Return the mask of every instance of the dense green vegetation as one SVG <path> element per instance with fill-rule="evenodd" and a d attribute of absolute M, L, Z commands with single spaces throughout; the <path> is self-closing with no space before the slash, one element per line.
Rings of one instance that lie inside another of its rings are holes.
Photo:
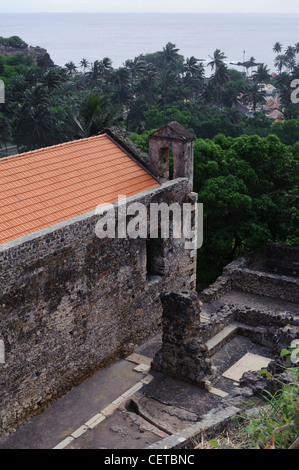
<path fill-rule="evenodd" d="M 276 52 L 277 75 L 273 80 L 265 63 L 255 65 L 254 57 L 245 65 L 247 72 L 255 72 L 254 81 L 235 69 L 229 69 L 225 62 L 225 54 L 218 49 L 212 54 L 209 64 L 212 74 L 209 80 L 205 79 L 205 66 L 196 57 L 184 58 L 174 44 L 169 43 L 160 51 L 126 60 L 122 67 L 113 68 L 111 60 L 107 57 L 90 63 L 84 57 L 79 65 L 69 62 L 63 67 L 36 65 L 31 56 L 23 54 L 28 45 L 16 36 L 9 38 L 0 38 L 0 46 L 14 46 L 17 52 L 14 56 L 5 57 L 0 54 L 0 78 L 6 84 L 6 103 L 0 107 L 1 118 L 7 132 L 1 132 L 1 144 L 13 142 L 23 150 L 27 150 L 95 134 L 108 125 L 118 124 L 129 132 L 140 133 L 165 124 L 171 120 L 177 120 L 199 138 L 210 139 L 219 133 L 233 137 L 256 134 L 262 137 L 275 133 L 286 145 L 297 141 L 298 108 L 291 102 L 292 80 L 299 77 L 299 66 L 296 60 L 298 52 L 297 46 L 287 48 L 285 54 Z M 240 98 L 244 104 L 250 104 L 256 110 L 265 103 L 265 93 L 260 84 L 270 82 L 276 86 L 280 94 L 284 113 L 288 120 L 293 119 L 293 127 L 288 123 L 287 138 L 285 138 L 285 124 L 275 125 L 262 113 L 250 119 L 237 108 Z M 279 49 L 277 43 L 275 51 Z"/>
<path fill-rule="evenodd" d="M 210 64 L 212 74 L 209 80 L 205 79 L 205 67 L 196 57 L 184 58 L 174 44 L 168 42 L 163 50 L 129 59 L 119 68 L 113 68 L 111 60 L 106 57 L 90 64 L 85 58 L 77 65 L 70 61 L 63 67 L 44 67 L 22 53 L 27 46 L 19 37 L 0 39 L 0 46 L 14 43 L 20 52 L 12 57 L 0 56 L 0 78 L 5 84 L 6 102 L 0 106 L 0 143 L 2 147 L 12 143 L 23 151 L 55 144 L 96 134 L 108 126 L 117 125 L 125 129 L 143 150 L 147 150 L 147 137 L 150 131 L 175 120 L 195 134 L 195 189 L 199 194 L 199 201 L 204 203 L 204 245 L 199 251 L 199 282 L 211 282 L 220 273 L 223 265 L 247 250 L 255 249 L 267 240 L 298 244 L 298 196 L 299 106 L 291 102 L 292 81 L 299 78 L 299 66 L 297 59 L 299 44 L 289 47 L 282 54 L 282 46 L 277 42 L 273 48 L 278 75 L 272 78 L 266 64 L 256 64 L 254 58 L 244 65 L 247 71 L 255 72 L 254 78 L 226 66 L 224 53 L 218 49 L 212 54 Z M 274 124 L 261 110 L 267 98 L 262 83 L 272 83 L 278 91 L 285 121 Z M 237 106 L 241 102 L 252 106 L 255 113 L 250 118 Z"/>
<path fill-rule="evenodd" d="M 17 36 L 13 36 L 8 38 L 0 37 L 0 46 L 8 46 L 16 48 L 20 48 L 24 49 L 28 47 L 28 44 L 20 38 Z"/>

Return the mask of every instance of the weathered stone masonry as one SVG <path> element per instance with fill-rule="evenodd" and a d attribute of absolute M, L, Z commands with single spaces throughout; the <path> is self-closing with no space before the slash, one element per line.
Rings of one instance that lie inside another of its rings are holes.
<path fill-rule="evenodd" d="M 161 246 L 162 276 L 147 276 L 146 239 L 98 239 L 95 234 L 95 226 L 99 217 L 90 213 L 2 246 L 0 252 L 1 275 L 0 280 L 0 335 L 5 345 L 5 364 L 0 364 L 0 401 L 1 431 L 7 430 L 52 400 L 62 395 L 93 372 L 121 355 L 123 349 L 130 343 L 138 344 L 154 333 L 160 323 L 162 312 L 160 294 L 171 290 L 191 292 L 195 287 L 195 253 L 185 249 L 184 239 L 165 239 Z M 148 206 L 151 202 L 182 203 L 195 201 L 190 182 L 183 177 L 166 183 L 155 189 L 143 192 L 129 199 L 128 202 L 141 202 Z"/>
<path fill-rule="evenodd" d="M 264 246 L 259 253 L 250 252 L 227 265 L 223 270 L 223 274 L 211 285 L 200 294 L 201 301 L 209 302 L 218 298 L 233 289 L 279 299 L 297 304 L 299 300 L 299 296 L 298 283 L 299 247 L 283 245 L 276 243 L 269 243 Z"/>
<path fill-rule="evenodd" d="M 238 335 L 247 336 L 254 342 L 268 348 L 279 358 L 281 350 L 289 347 L 293 340 L 298 338 L 298 330 L 299 320 L 295 305 L 298 303 L 298 247 L 271 243 L 264 246 L 259 252 L 249 253 L 226 266 L 221 276 L 198 296 L 194 293 L 171 292 L 161 295 L 163 309 L 162 322 L 162 347 L 153 359 L 152 368 L 181 379 L 194 382 L 208 389 L 218 373 L 216 368 L 211 365 L 210 358 L 221 348 L 223 344 Z M 262 302 L 257 306 L 226 304 L 222 297 L 231 290 L 256 294 Z M 287 301 L 286 310 L 268 308 L 262 303 L 265 298 Z M 211 309 L 204 321 L 200 321 L 203 303 L 210 304 Z M 214 301 L 218 299 L 218 307 Z"/>
<path fill-rule="evenodd" d="M 207 349 L 203 335 L 203 330 L 200 318 L 200 302 L 196 293 L 178 293 L 172 292 L 161 295 L 163 310 L 162 324 L 163 328 L 162 345 L 161 349 L 156 355 L 152 363 L 152 368 L 181 379 L 191 381 L 203 385 L 213 374 L 209 359 L 206 354 Z"/>

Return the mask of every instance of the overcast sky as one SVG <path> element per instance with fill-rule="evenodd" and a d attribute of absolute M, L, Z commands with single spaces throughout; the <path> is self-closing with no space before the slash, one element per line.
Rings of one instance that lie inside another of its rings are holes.
<path fill-rule="evenodd" d="M 49 2 L 42 2 L 39 0 L 13 0 L 13 2 L 5 2 L 1 0 L 0 12 L 194 12 L 229 13 L 233 12 L 238 13 L 299 13 L 299 0 L 250 0 L 246 1 L 238 0 L 108 0 L 52 0 Z"/>

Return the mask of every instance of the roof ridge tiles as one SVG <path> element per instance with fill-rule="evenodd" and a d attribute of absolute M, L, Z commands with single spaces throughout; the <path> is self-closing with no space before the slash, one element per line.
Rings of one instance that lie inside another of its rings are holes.
<path fill-rule="evenodd" d="M 63 147 L 67 147 L 88 141 L 96 140 L 101 138 L 106 137 L 106 134 L 103 134 L 90 137 L 75 140 L 53 145 L 53 146 L 42 147 L 38 149 L 32 150 L 25 152 L 20 153 L 15 155 L 11 155 L 6 157 L 2 157 L 0 160 L 0 165 L 3 161 L 10 160 L 11 160 L 26 156 L 30 156 L 49 151 Z"/>

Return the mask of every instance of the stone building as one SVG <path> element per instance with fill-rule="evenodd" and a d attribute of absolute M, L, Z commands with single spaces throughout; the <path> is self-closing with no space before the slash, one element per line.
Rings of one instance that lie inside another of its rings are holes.
<path fill-rule="evenodd" d="M 193 153 L 193 136 L 175 121 L 150 136 L 150 149 L 148 158 L 134 148 L 127 138 L 109 129 L 97 136 L 0 159 L 0 266 L 0 337 L 2 356 L 0 363 L 0 406 L 1 432 L 8 430 L 65 393 L 89 375 L 131 349 L 130 345 L 142 342 L 160 328 L 162 309 L 160 295 L 166 291 L 191 292 L 195 289 L 196 267 L 196 249 L 186 249 L 185 237 L 151 238 L 152 226 L 146 221 L 146 238 L 114 237 L 99 238 L 95 232 L 99 217 L 96 209 L 99 204 L 112 204 L 115 209 L 117 226 L 119 211 L 118 198 L 126 196 L 128 205 L 138 202 L 149 208 L 150 204 L 196 204 L 196 195 L 192 191 Z M 169 179 L 169 153 L 171 149 L 174 161 L 173 180 Z"/>

